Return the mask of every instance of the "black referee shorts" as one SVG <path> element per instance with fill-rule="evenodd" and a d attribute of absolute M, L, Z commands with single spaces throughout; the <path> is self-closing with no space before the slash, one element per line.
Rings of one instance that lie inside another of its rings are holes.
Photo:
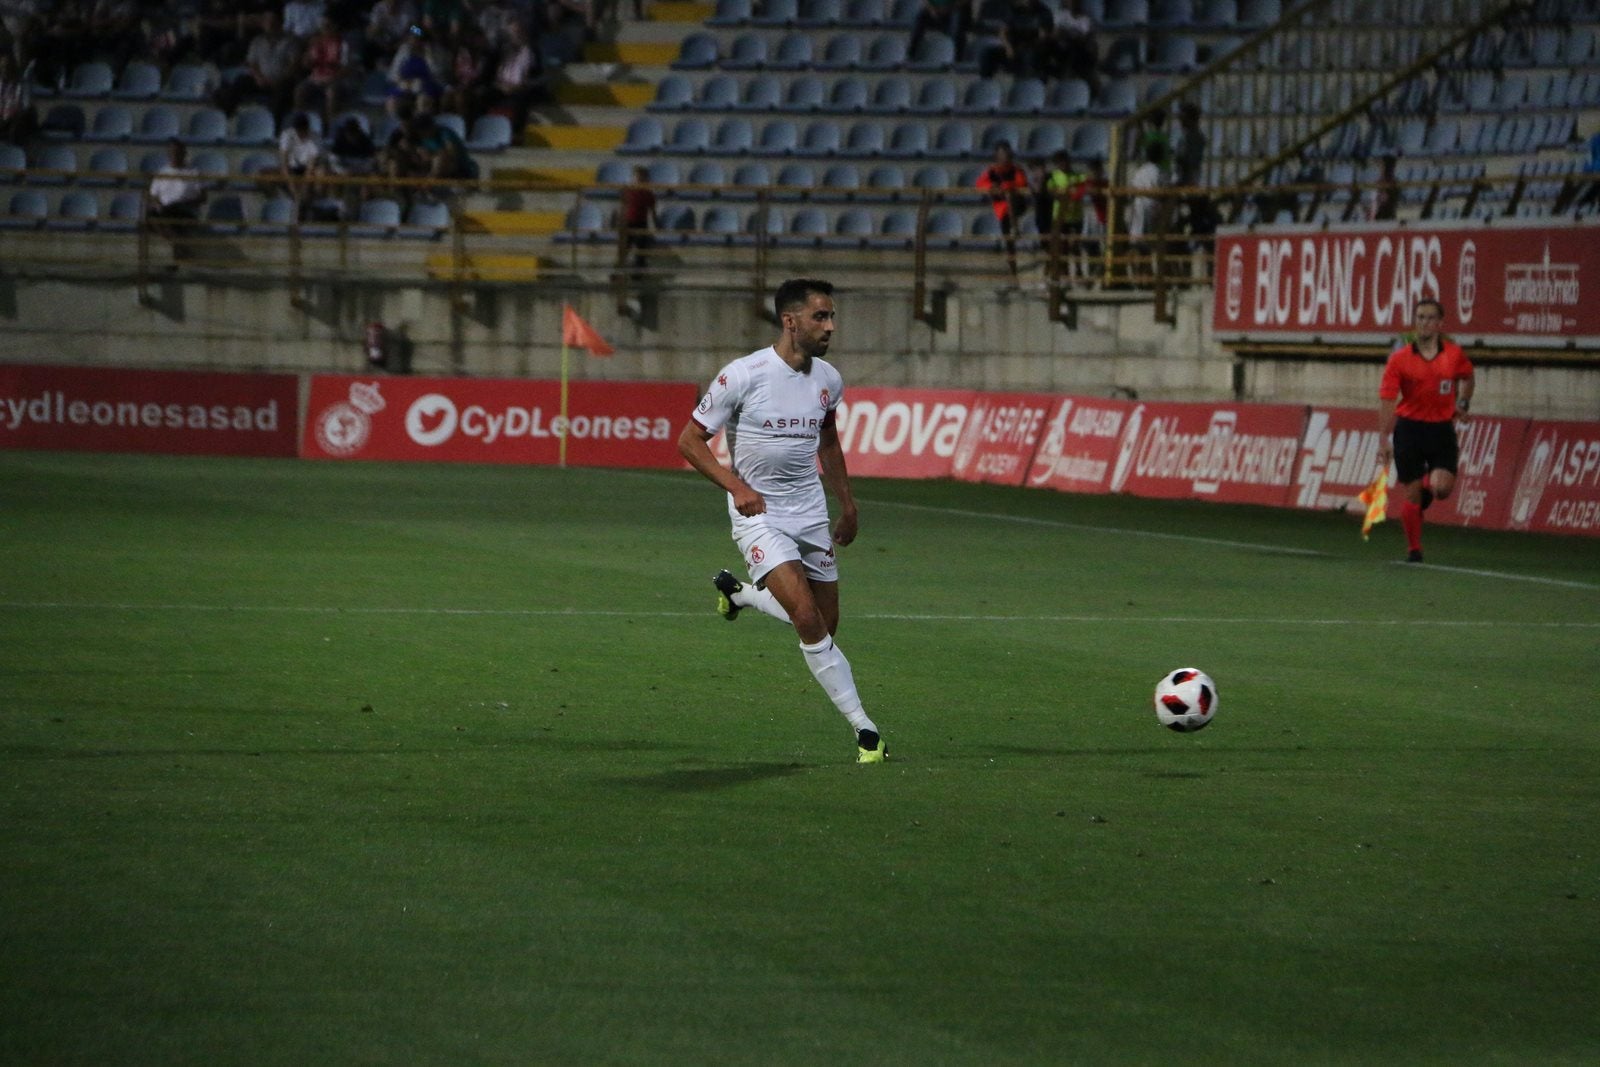
<path fill-rule="evenodd" d="M 1430 470 L 1445 470 L 1455 475 L 1458 464 L 1458 445 L 1453 421 L 1431 422 L 1402 418 L 1396 420 L 1393 436 L 1393 445 L 1398 483 L 1408 483 L 1420 479 Z"/>

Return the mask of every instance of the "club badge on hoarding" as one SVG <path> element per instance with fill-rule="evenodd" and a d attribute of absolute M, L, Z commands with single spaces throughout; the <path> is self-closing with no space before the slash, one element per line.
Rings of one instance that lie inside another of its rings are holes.
<path fill-rule="evenodd" d="M 350 384 L 348 400 L 337 402 L 324 409 L 315 421 L 315 434 L 319 446 L 330 455 L 345 457 L 356 454 L 368 441 L 371 431 L 371 417 L 386 407 L 376 382 L 357 381 Z"/>

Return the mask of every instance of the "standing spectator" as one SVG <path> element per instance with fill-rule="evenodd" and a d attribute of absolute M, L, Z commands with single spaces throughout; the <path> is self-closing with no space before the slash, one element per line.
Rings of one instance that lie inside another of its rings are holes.
<path fill-rule="evenodd" d="M 301 65 L 307 74 L 294 91 L 294 108 L 299 111 L 307 111 L 320 104 L 325 129 L 331 128 L 333 116 L 339 107 L 345 83 L 349 76 L 349 50 L 329 15 L 321 17 L 318 31 L 307 42 Z"/>
<path fill-rule="evenodd" d="M 0 52 L 0 141 L 22 146 L 32 137 L 38 126 L 36 109 L 32 103 L 31 90 L 27 80 L 19 70 L 15 57 L 8 51 Z"/>
<path fill-rule="evenodd" d="M 1164 108 L 1156 108 L 1150 112 L 1144 120 L 1140 129 L 1135 158 L 1142 160 L 1148 159 L 1152 150 L 1156 152 L 1155 161 L 1165 175 L 1172 167 L 1172 150 L 1170 137 L 1167 130 L 1168 114 Z"/>
<path fill-rule="evenodd" d="M 1026 207 L 1028 186 L 1026 172 L 1014 162 L 1010 144 L 1004 140 L 996 144 L 992 164 L 982 172 L 976 182 L 976 187 L 988 193 L 994 214 L 999 223 L 1009 270 L 1014 279 L 1018 272 L 1016 240 L 1020 214 Z"/>
<path fill-rule="evenodd" d="M 1000 44 L 987 50 L 980 60 L 980 74 L 987 79 L 1002 69 L 1019 78 L 1031 76 L 1039 65 L 1041 43 L 1054 31 L 1054 16 L 1042 0 L 1012 0 L 1000 29 Z"/>
<path fill-rule="evenodd" d="M 1099 49 L 1091 19 L 1081 11 L 1082 0 L 1069 0 L 1057 15 L 1053 33 L 1047 38 L 1041 50 L 1041 76 L 1047 79 L 1079 78 L 1087 83 L 1092 95 L 1098 95 L 1101 82 L 1098 71 Z"/>
<path fill-rule="evenodd" d="M 914 57 L 923 38 L 929 30 L 945 34 L 950 37 L 954 45 L 955 55 L 958 63 L 963 57 L 972 17 L 972 0 L 922 0 L 915 17 L 908 44 L 908 54 Z"/>
<path fill-rule="evenodd" d="M 293 99 L 302 50 L 299 41 L 283 31 L 280 15 L 273 10 L 263 15 L 263 29 L 251 40 L 245 56 L 246 73 L 218 88 L 214 101 L 220 109 L 231 115 L 244 97 L 258 94 L 264 96 L 276 122 L 281 122 Z"/>
<path fill-rule="evenodd" d="M 455 39 L 452 51 L 451 81 L 441 98 L 440 111 L 461 114 L 469 124 L 481 113 L 489 82 L 490 58 L 486 42 L 479 30 L 469 26 Z"/>
<path fill-rule="evenodd" d="M 365 65 L 371 68 L 387 62 L 400 48 L 406 38 L 409 28 L 417 22 L 417 12 L 410 0 L 377 0 L 371 9 L 366 25 L 365 39 L 362 58 Z"/>
<path fill-rule="evenodd" d="M 1390 221 L 1396 218 L 1401 195 L 1396 173 L 1397 167 L 1397 156 L 1391 153 L 1385 155 L 1381 160 L 1379 177 L 1374 186 L 1368 205 L 1368 217 L 1374 221 Z"/>
<path fill-rule="evenodd" d="M 1130 179 L 1130 187 L 1134 192 L 1127 216 L 1129 237 L 1133 246 L 1132 250 L 1137 258 L 1136 273 L 1147 276 L 1147 265 L 1152 246 L 1148 238 L 1162 230 L 1163 201 L 1153 194 L 1162 187 L 1164 171 L 1162 163 L 1162 151 L 1159 145 L 1152 143 L 1145 145 L 1145 162 L 1136 169 Z"/>
<path fill-rule="evenodd" d="M 1577 198 L 1574 208 L 1580 211 L 1590 205 L 1600 203 L 1600 131 L 1597 131 L 1588 141 L 1588 160 L 1584 163 L 1581 174 L 1587 177 L 1587 186 Z"/>
<path fill-rule="evenodd" d="M 1085 181 L 1086 176 L 1075 171 L 1068 153 L 1064 151 L 1056 151 L 1048 164 L 1043 198 L 1051 205 L 1044 232 L 1051 235 L 1052 253 L 1070 274 L 1075 273 L 1078 262 L 1076 251 L 1080 238 L 1084 206 L 1081 198 L 1075 198 L 1073 194 Z"/>
<path fill-rule="evenodd" d="M 507 113 L 511 121 L 514 140 L 520 142 L 531 102 L 543 98 L 546 91 L 542 62 L 536 49 L 528 39 L 527 30 L 521 22 L 512 22 L 509 27 L 509 39 L 503 50 L 492 81 L 484 90 L 480 105 L 473 117 L 488 111 Z"/>
<path fill-rule="evenodd" d="M 1082 206 L 1081 240 L 1080 249 L 1087 275 L 1093 276 L 1093 260 L 1102 255 L 1106 228 L 1108 201 L 1107 191 L 1108 183 L 1104 173 L 1103 163 L 1098 159 L 1090 159 L 1087 163 L 1087 170 L 1084 180 L 1070 192 L 1070 197 Z"/>
<path fill-rule="evenodd" d="M 92 52 L 104 57 L 119 71 L 131 59 L 144 53 L 145 42 L 138 7 L 133 0 L 96 0 L 89 14 L 87 38 Z"/>
<path fill-rule="evenodd" d="M 286 32 L 302 41 L 307 41 L 319 31 L 326 7 L 324 0 L 286 0 L 283 11 L 283 24 Z"/>
<path fill-rule="evenodd" d="M 186 238 L 194 228 L 206 196 L 206 190 L 197 170 L 188 165 L 185 145 L 177 137 L 168 141 L 168 161 L 154 174 L 149 188 L 146 221 L 152 231 L 171 242 L 174 261 L 186 258 L 191 254 Z"/>
<path fill-rule="evenodd" d="M 1199 241 L 1215 233 L 1218 221 L 1218 215 L 1212 198 L 1197 189 L 1203 184 L 1203 167 L 1207 141 L 1200 124 L 1201 111 L 1194 102 L 1185 102 L 1179 109 L 1179 143 L 1173 154 L 1175 185 L 1193 190 L 1184 200 L 1188 232 Z"/>
<path fill-rule="evenodd" d="M 297 203 L 303 220 L 310 203 L 320 192 L 315 180 L 327 171 L 327 162 L 323 146 L 313 132 L 307 114 L 301 112 L 295 114 L 289 126 L 281 133 L 279 141 L 279 169 L 286 186 Z"/>
<path fill-rule="evenodd" d="M 621 192 L 617 224 L 618 238 L 616 265 L 619 269 L 628 265 L 631 252 L 633 269 L 642 270 L 646 265 L 647 252 L 654 245 L 654 231 L 660 227 L 656 196 L 649 184 L 648 171 L 644 165 L 636 165 L 632 171 L 632 183 Z"/>

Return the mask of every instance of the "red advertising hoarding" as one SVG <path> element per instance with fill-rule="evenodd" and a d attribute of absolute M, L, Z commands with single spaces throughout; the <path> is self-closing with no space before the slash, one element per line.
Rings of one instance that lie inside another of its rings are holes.
<path fill-rule="evenodd" d="M 552 381 L 356 377 L 319 375 L 313 377 L 300 453 L 307 458 L 503 463 L 550 465 L 558 462 L 562 434 L 567 438 L 566 463 L 575 466 L 674 468 L 682 466 L 675 439 L 695 404 L 695 387 L 680 383 L 572 382 L 566 421 L 560 416 L 560 383 Z"/>
<path fill-rule="evenodd" d="M 294 456 L 297 431 L 298 383 L 293 375 L 164 371 L 106 368 L 0 365 L 0 448 L 210 455 Z"/>
<path fill-rule="evenodd" d="M 848 469 L 855 476 L 907 478 L 940 478 L 950 476 L 953 457 L 976 395 L 973 391 L 847 387 L 838 412 L 838 430 Z"/>
<path fill-rule="evenodd" d="M 1108 486 L 1110 491 L 1159 498 L 1188 498 L 1285 507 L 1304 428 L 1305 408 L 1297 406 L 1142 403 L 1133 406 L 1124 423 Z"/>
<path fill-rule="evenodd" d="M 1415 301 L 1428 296 L 1443 301 L 1447 331 L 1466 340 L 1525 346 L 1600 342 L 1600 225 L 1473 224 L 1388 225 L 1383 227 L 1339 226 L 1313 230 L 1294 227 L 1218 233 L 1216 254 L 1220 275 L 1215 289 L 1213 327 L 1217 337 L 1309 341 L 1314 339 L 1385 342 L 1408 330 Z"/>
<path fill-rule="evenodd" d="M 1355 496 L 1371 481 L 1377 469 L 1377 406 L 1367 409 L 1313 407 L 1309 410 L 1289 502 L 1292 506 L 1311 509 L 1356 508 Z M 1458 429 L 1459 455 L 1456 488 L 1450 499 L 1434 502 L 1427 515 L 1428 522 L 1502 529 L 1507 521 L 1528 424 L 1526 419 L 1477 416 Z M 1397 516 L 1400 502 L 1398 495 L 1390 495 L 1390 517 Z M 1395 475 L 1391 465 L 1389 476 L 1392 487 Z"/>
<path fill-rule="evenodd" d="M 1025 486 L 1077 493 L 1102 493 L 1108 491 L 1110 478 L 1118 454 L 1124 423 L 1135 405 L 1128 401 L 1074 397 L 1059 397 L 1048 417 L 1042 441 L 1035 454 L 1024 482 Z"/>
<path fill-rule="evenodd" d="M 1038 394 L 1012 393 L 976 393 L 952 458 L 951 475 L 958 480 L 1020 486 L 1029 469 L 1051 410 L 1056 404 L 1055 398 Z"/>
<path fill-rule="evenodd" d="M 1505 524 L 1509 529 L 1600 536 L 1600 423 L 1556 422 L 1535 421 L 1528 425 L 1521 467 L 1511 495 Z"/>

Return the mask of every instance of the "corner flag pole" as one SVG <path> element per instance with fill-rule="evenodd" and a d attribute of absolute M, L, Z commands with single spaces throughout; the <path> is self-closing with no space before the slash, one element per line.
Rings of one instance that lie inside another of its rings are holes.
<path fill-rule="evenodd" d="M 558 466 L 565 469 L 566 463 L 568 415 L 570 349 L 564 332 L 561 354 L 560 403 L 561 430 L 558 436 Z"/>

